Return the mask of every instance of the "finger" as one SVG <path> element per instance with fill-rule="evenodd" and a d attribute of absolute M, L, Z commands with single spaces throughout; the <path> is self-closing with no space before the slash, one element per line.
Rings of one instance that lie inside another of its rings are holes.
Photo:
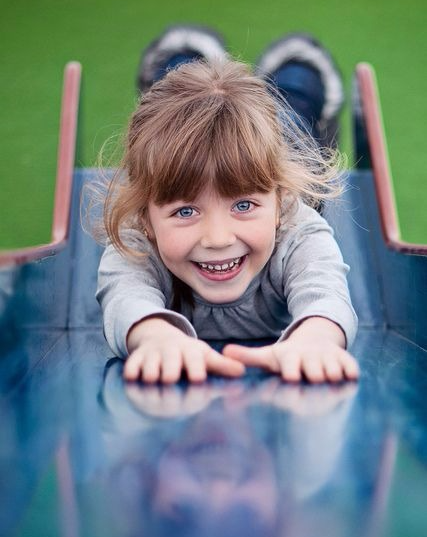
<path fill-rule="evenodd" d="M 340 361 L 346 378 L 350 380 L 357 380 L 360 375 L 360 369 L 358 363 L 349 353 L 345 352 L 340 356 Z"/>
<path fill-rule="evenodd" d="M 222 355 L 210 348 L 205 350 L 205 358 L 207 370 L 213 373 L 226 376 L 233 377 L 239 377 L 244 374 L 245 370 L 245 366 L 240 362 Z"/>
<path fill-rule="evenodd" d="M 161 392 L 162 410 L 164 416 L 173 416 L 177 414 L 182 411 L 183 395 L 180 387 L 176 386 L 166 386 L 161 388 Z"/>
<path fill-rule="evenodd" d="M 344 373 L 339 359 L 333 356 L 331 356 L 324 360 L 323 367 L 326 379 L 329 381 L 334 383 L 342 381 L 344 377 Z"/>
<path fill-rule="evenodd" d="M 131 381 L 136 380 L 140 377 L 140 373 L 144 362 L 144 354 L 141 349 L 137 349 L 132 353 L 130 355 L 127 359 L 125 363 L 123 374 L 124 378 Z"/>
<path fill-rule="evenodd" d="M 150 391 L 155 391 L 159 392 L 159 387 L 155 386 L 144 386 L 143 388 L 139 385 L 133 383 L 126 386 L 126 394 L 129 399 L 136 408 L 144 412 L 152 413 L 151 412 L 153 406 L 152 401 L 153 398 L 149 396 Z M 154 405 L 154 408 L 156 408 L 160 405 Z"/>
<path fill-rule="evenodd" d="M 206 364 L 201 350 L 191 349 L 186 349 L 183 358 L 184 366 L 186 370 L 189 381 L 195 383 L 200 383 L 206 380 L 207 376 L 206 368 Z"/>
<path fill-rule="evenodd" d="M 142 373 L 142 380 L 147 383 L 155 383 L 159 380 L 160 376 L 160 365 L 161 361 L 160 354 L 155 351 L 148 356 L 144 362 Z"/>
<path fill-rule="evenodd" d="M 180 352 L 172 349 L 167 350 L 169 351 L 165 351 L 161 363 L 161 381 L 166 384 L 170 384 L 175 383 L 179 381 L 181 375 L 182 363 L 182 358 Z"/>
<path fill-rule="evenodd" d="M 253 348 L 234 344 L 230 344 L 225 346 L 222 352 L 223 355 L 240 362 L 245 365 L 255 367 L 260 367 L 275 372 L 279 372 L 280 368 L 272 349 L 273 345 Z"/>
<path fill-rule="evenodd" d="M 282 385 L 282 383 L 280 379 L 276 377 L 270 377 L 260 381 L 257 386 L 256 390 L 250 390 L 249 395 L 249 401 L 260 401 L 268 403 L 273 401 L 276 393 Z"/>
<path fill-rule="evenodd" d="M 344 384 L 341 388 L 341 389 L 336 398 L 339 401 L 344 401 L 352 398 L 356 395 L 358 390 L 358 385 L 355 383 L 351 382 Z"/>
<path fill-rule="evenodd" d="M 300 353 L 288 352 L 278 359 L 279 362 L 281 375 L 284 380 L 288 382 L 300 382 L 302 377 L 301 368 L 301 358 L 299 354 Z"/>
<path fill-rule="evenodd" d="M 148 386 L 141 389 L 142 395 L 143 396 L 141 400 L 143 404 L 143 408 L 145 408 L 148 412 L 153 413 L 157 412 L 157 413 L 161 410 L 162 406 L 162 397 L 161 388 L 158 386 Z"/>
<path fill-rule="evenodd" d="M 209 404 L 211 400 L 211 386 L 208 384 L 201 385 L 192 385 L 188 386 L 184 393 L 184 398 L 183 405 L 184 411 L 190 413 L 195 412 L 200 410 Z"/>
<path fill-rule="evenodd" d="M 299 384 L 299 385 L 286 386 L 282 386 L 282 390 L 278 393 L 280 397 L 277 397 L 278 402 L 280 402 L 282 407 L 287 407 L 291 410 L 297 412 L 301 407 L 305 399 L 306 394 L 306 390 L 303 385 Z"/>
<path fill-rule="evenodd" d="M 322 362 L 319 358 L 310 357 L 308 358 L 302 358 L 302 370 L 308 381 L 312 383 L 321 383 L 325 381 L 325 374 L 323 369 Z"/>
<path fill-rule="evenodd" d="M 332 385 L 328 391 L 326 399 L 327 400 L 328 408 L 333 408 L 341 403 L 351 399 L 354 397 L 358 390 L 358 384 L 351 382 L 347 382 L 345 383 L 341 383 L 338 385 Z"/>

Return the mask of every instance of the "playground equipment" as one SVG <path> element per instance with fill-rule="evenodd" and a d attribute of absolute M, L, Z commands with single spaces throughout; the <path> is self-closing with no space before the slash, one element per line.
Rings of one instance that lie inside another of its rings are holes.
<path fill-rule="evenodd" d="M 352 351 L 361 363 L 361 382 L 339 386 L 288 386 L 255 370 L 238 382 L 212 378 L 204 386 L 150 387 L 122 382 L 120 360 L 114 359 L 103 338 L 100 310 L 94 298 L 101 247 L 81 230 L 79 212 L 81 187 L 94 179 L 96 171 L 74 168 L 80 74 L 79 63 L 66 66 L 52 238 L 51 244 L 0 254 L 0 411 L 2 430 L 0 465 L 0 535 L 37 534 L 32 505 L 42 506 L 44 527 L 52 527 L 65 536 L 91 535 L 210 535 L 217 531 L 253 535 L 291 535 L 366 536 L 386 534 L 412 512 L 406 503 L 409 490 L 412 502 L 423 504 L 427 488 L 427 398 L 427 247 L 402 242 L 398 228 L 374 72 L 367 63 L 356 67 L 353 109 L 357 165 L 348 176 L 348 187 L 341 200 L 326 206 L 326 216 L 333 226 L 346 262 L 350 265 L 349 286 L 361 325 Z M 411 537 L 427 533 L 427 516 L 420 512 L 418 520 L 412 518 Z M 402 480 L 402 464 L 413 470 Z"/>

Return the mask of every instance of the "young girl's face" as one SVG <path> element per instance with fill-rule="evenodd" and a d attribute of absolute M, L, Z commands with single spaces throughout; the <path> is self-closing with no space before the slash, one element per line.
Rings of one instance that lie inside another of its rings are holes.
<path fill-rule="evenodd" d="M 160 206 L 153 203 L 149 204 L 148 212 L 150 223 L 149 230 L 156 242 L 160 256 L 167 268 L 178 278 L 188 285 L 205 300 L 211 303 L 227 303 L 238 299 L 245 291 L 253 279 L 263 268 L 272 254 L 275 244 L 276 229 L 279 218 L 279 210 L 276 192 L 257 193 L 232 199 L 220 197 L 214 190 L 206 190 L 193 202 L 176 201 Z"/>

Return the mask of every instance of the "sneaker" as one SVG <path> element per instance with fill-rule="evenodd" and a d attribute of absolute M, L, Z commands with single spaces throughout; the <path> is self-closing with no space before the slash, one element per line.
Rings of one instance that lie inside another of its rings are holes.
<path fill-rule="evenodd" d="M 160 37 L 155 40 L 143 51 L 137 75 L 137 87 L 140 92 L 147 91 L 154 82 L 162 78 L 168 70 L 174 69 L 177 65 L 199 59 L 211 60 L 218 57 L 222 58 L 226 56 L 224 41 L 221 35 L 209 28 L 192 25 L 176 25 L 167 29 Z"/>
<path fill-rule="evenodd" d="M 342 79 L 340 72 L 329 52 L 316 40 L 311 35 L 300 33 L 295 33 L 280 39 L 269 46 L 259 59 L 257 63 L 257 73 L 272 83 L 285 98 L 296 113 L 298 118 L 317 140 L 320 145 L 327 146 L 335 146 L 337 142 L 338 126 L 338 115 L 344 103 L 344 93 Z"/>

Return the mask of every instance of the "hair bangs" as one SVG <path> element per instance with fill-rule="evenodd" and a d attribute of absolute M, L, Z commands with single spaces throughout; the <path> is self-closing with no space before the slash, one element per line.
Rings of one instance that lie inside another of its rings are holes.
<path fill-rule="evenodd" d="M 225 106 L 222 112 L 230 117 L 226 118 L 218 118 L 213 127 L 212 143 L 210 149 L 210 157 L 212 161 L 213 173 L 211 177 L 211 183 L 215 190 L 223 197 L 235 197 L 259 192 L 266 193 L 274 189 L 277 184 L 275 169 L 276 171 L 277 165 L 272 145 L 262 139 L 261 134 L 249 120 L 247 114 L 242 114 L 238 107 L 233 109 L 229 106 Z"/>
<path fill-rule="evenodd" d="M 205 110 L 204 121 L 200 121 L 198 125 L 190 125 L 183 123 L 178 137 L 176 122 L 174 137 L 167 137 L 156 145 L 156 155 L 152 155 L 153 167 L 148 182 L 151 188 L 150 197 L 155 203 L 161 205 L 178 200 L 193 201 L 207 188 L 211 188 L 222 197 L 233 198 L 258 192 L 265 193 L 277 188 L 277 161 L 272 146 L 250 122 L 242 120 L 240 111 L 228 106 L 221 95 L 216 94 L 216 107 L 208 107 L 205 100 L 202 104 Z M 168 143 L 173 138 L 173 145 Z"/>

